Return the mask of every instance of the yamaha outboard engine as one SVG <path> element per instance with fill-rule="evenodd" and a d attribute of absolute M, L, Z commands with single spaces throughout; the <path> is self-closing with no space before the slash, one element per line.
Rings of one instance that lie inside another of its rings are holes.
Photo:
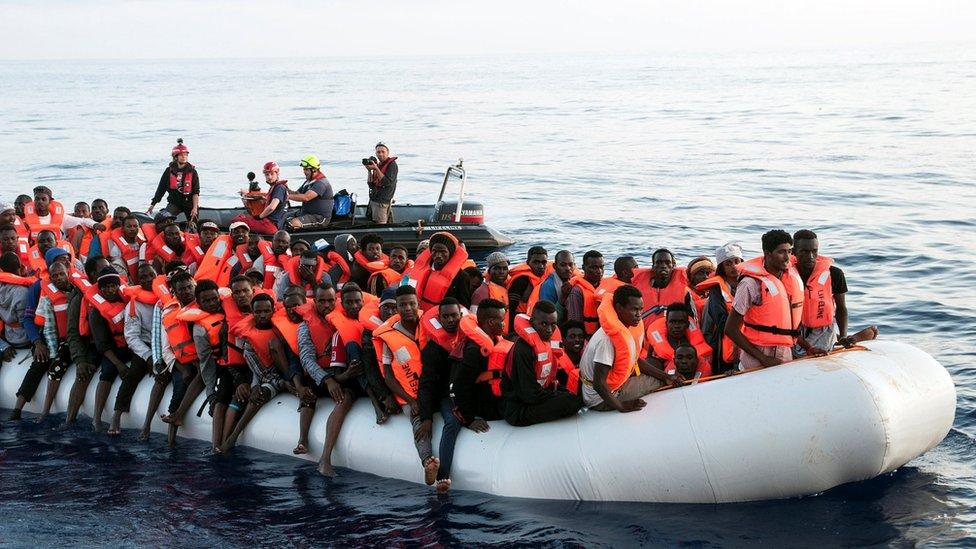
<path fill-rule="evenodd" d="M 484 224 L 484 208 L 483 203 L 465 200 L 461 212 L 459 223 Z M 442 201 L 437 204 L 434 213 L 430 222 L 439 224 L 454 223 L 458 205 L 456 200 Z"/>

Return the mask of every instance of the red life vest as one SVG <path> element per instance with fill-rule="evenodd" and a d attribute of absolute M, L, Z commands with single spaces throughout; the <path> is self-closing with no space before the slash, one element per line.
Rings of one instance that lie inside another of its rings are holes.
<path fill-rule="evenodd" d="M 597 296 L 597 290 L 591 283 L 581 276 L 574 276 L 570 281 L 571 285 L 580 289 L 583 296 L 583 318 L 582 318 L 587 336 L 591 336 L 596 332 L 599 327 L 599 319 L 597 314 L 597 310 L 599 303 Z"/>
<path fill-rule="evenodd" d="M 350 343 L 361 345 L 362 341 L 363 323 L 357 318 L 354 319 L 347 317 L 344 310 L 338 306 L 326 316 L 327 319 L 339 334 L 344 346 Z"/>
<path fill-rule="evenodd" d="M 162 311 L 162 326 L 168 343 L 177 361 L 182 364 L 187 364 L 197 360 L 196 349 L 188 323 L 178 318 L 179 314 L 187 309 L 195 308 L 195 303 L 190 303 L 185 309 L 174 299 L 164 305 Z"/>
<path fill-rule="evenodd" d="M 231 237 L 227 235 L 221 235 L 214 240 L 204 254 L 194 275 L 194 280 L 213 280 L 221 287 L 227 287 L 229 283 L 231 270 L 237 261 Z"/>
<path fill-rule="evenodd" d="M 262 252 L 264 259 L 264 280 L 263 285 L 265 289 L 273 289 L 277 274 L 282 271 L 286 262 L 291 259 L 291 254 L 290 250 L 280 255 L 275 255 L 269 244 L 266 252 L 262 247 Z"/>
<path fill-rule="evenodd" d="M 67 320 L 68 296 L 49 281 L 42 281 L 41 286 L 41 296 L 48 298 L 54 313 L 58 338 L 61 339 L 66 338 Z M 35 323 L 39 326 L 43 326 L 45 323 L 43 315 L 35 314 Z"/>
<path fill-rule="evenodd" d="M 612 294 L 621 286 L 625 285 L 626 283 L 622 281 L 614 274 L 610 277 L 604 278 L 596 290 L 596 298 L 598 302 L 601 302 L 608 293 L 612 298 Z"/>
<path fill-rule="evenodd" d="M 139 253 L 146 241 L 145 237 L 141 230 L 137 235 L 135 244 L 131 244 L 124 239 L 122 229 L 117 227 L 109 233 L 108 240 L 112 242 L 119 251 L 121 258 L 126 264 L 129 274 L 130 280 L 136 280 L 139 260 Z M 105 256 L 109 255 L 107 243 L 102 251 Z"/>
<path fill-rule="evenodd" d="M 300 262 L 301 256 L 293 256 L 285 267 L 285 269 L 288 274 L 290 284 L 305 287 L 307 297 L 313 297 L 315 287 L 305 282 L 299 275 Z M 316 286 L 321 280 L 323 275 L 327 269 L 326 265 L 322 258 L 318 256 L 315 276 Z"/>
<path fill-rule="evenodd" d="M 727 312 L 731 312 L 733 303 L 733 295 L 729 284 L 720 275 L 714 275 L 699 283 L 696 287 L 696 291 L 708 293 L 713 286 L 719 286 L 724 304 Z M 736 357 L 737 348 L 732 340 L 722 333 L 722 361 L 726 363 L 731 363 Z"/>
<path fill-rule="evenodd" d="M 748 277 L 758 280 L 762 295 L 761 305 L 749 307 L 743 319 L 742 333 L 753 345 L 766 346 L 792 346 L 797 336 L 803 309 L 804 293 L 802 280 L 791 265 L 781 278 L 772 275 L 764 268 L 764 258 L 760 257 L 736 265 L 741 278 Z"/>
<path fill-rule="evenodd" d="M 35 244 L 28 249 L 28 265 L 31 270 L 40 276 L 42 275 L 46 276 L 47 270 L 47 266 L 44 255 L 40 253 L 37 245 Z M 66 240 L 61 240 L 57 242 L 55 247 L 60 248 L 66 251 L 72 259 L 73 263 L 74 255 L 74 249 Z"/>
<path fill-rule="evenodd" d="M 420 350 L 417 343 L 416 336 L 409 337 L 393 326 L 400 320 L 399 315 L 394 315 L 373 332 L 374 345 L 382 350 L 382 344 L 386 344 L 392 356 L 391 366 L 394 376 L 405 392 L 412 398 L 416 399 L 419 386 L 419 382 L 423 367 Z M 405 400 L 397 396 L 398 402 L 402 405 L 406 404 Z"/>
<path fill-rule="evenodd" d="M 29 237 L 32 242 L 36 241 L 39 233 L 45 230 L 51 230 L 55 235 L 57 241 L 63 238 L 62 226 L 65 215 L 65 211 L 63 206 L 59 201 L 51 200 L 49 204 L 49 211 L 50 219 L 48 223 L 41 224 L 40 217 L 36 211 L 33 201 L 29 202 L 24 205 L 24 216 L 23 220 L 29 230 Z"/>
<path fill-rule="evenodd" d="M 296 309 L 303 317 L 311 339 L 314 345 L 316 354 L 316 363 L 322 368 L 328 368 L 331 364 L 331 343 L 335 330 L 330 321 L 319 316 L 315 309 L 314 303 L 307 303 Z"/>
<path fill-rule="evenodd" d="M 361 267 L 370 273 L 375 273 L 381 271 L 389 266 L 389 257 L 385 254 L 381 254 L 380 260 L 372 261 L 368 261 L 361 249 L 357 251 L 353 256 L 354 261 Z"/>
<path fill-rule="evenodd" d="M 632 285 L 636 287 L 642 294 L 644 310 L 650 312 L 644 318 L 644 327 L 648 326 L 657 319 L 663 317 L 667 306 L 675 302 L 685 302 L 686 298 L 689 293 L 687 273 L 685 267 L 677 267 L 673 269 L 671 279 L 664 288 L 653 288 L 654 271 L 650 269 L 635 269 Z"/>
<path fill-rule="evenodd" d="M 367 290 L 377 296 L 380 292 L 376 291 L 377 287 L 377 280 L 382 279 L 385 283 L 385 287 L 393 287 L 398 285 L 403 278 L 404 274 L 389 267 L 373 272 L 370 276 L 367 282 Z"/>
<path fill-rule="evenodd" d="M 91 244 L 93 240 L 98 239 L 100 245 L 101 255 L 108 257 L 107 243 L 110 238 L 110 229 L 112 222 L 112 215 L 106 215 L 103 221 L 99 222 L 105 226 L 107 230 L 99 233 L 92 229 L 87 228 L 83 226 L 78 226 L 68 233 L 75 232 L 79 230 L 84 231 L 76 254 L 84 263 L 90 254 Z M 74 235 L 69 233 L 69 240 L 73 240 Z"/>
<path fill-rule="evenodd" d="M 128 286 L 121 290 L 122 294 L 128 299 L 130 307 L 130 315 L 134 315 L 135 307 L 135 302 L 142 303 L 148 305 L 155 305 L 159 300 L 157 295 L 155 289 L 147 290 L 138 285 L 133 286 Z"/>
<path fill-rule="evenodd" d="M 508 291 L 506 287 L 493 282 L 486 276 L 482 284 L 479 288 L 487 288 L 488 298 L 497 300 L 508 306 Z M 503 321 L 503 333 L 509 334 L 509 316 L 506 311 Z M 476 315 L 478 308 L 478 304 L 472 304 L 471 313 Z M 474 292 L 477 293 L 479 289 Z"/>
<path fill-rule="evenodd" d="M 181 170 L 169 166 L 169 190 L 181 193 L 189 196 L 192 192 L 193 172 L 194 168 L 192 164 L 187 163 L 185 168 Z"/>
<path fill-rule="evenodd" d="M 507 356 L 513 345 L 512 341 L 502 338 L 494 340 L 478 325 L 476 315 L 466 315 L 461 318 L 460 330 L 464 333 L 466 340 L 471 340 L 479 347 L 482 355 L 488 358 L 486 369 L 475 380 L 479 383 L 488 383 L 492 394 L 497 397 L 501 397 L 501 377 L 505 367 Z M 463 356 L 464 342 L 458 348 L 458 354 L 454 358 L 459 359 Z"/>
<path fill-rule="evenodd" d="M 157 234 L 154 239 L 142 248 L 140 260 L 150 261 L 157 257 L 161 258 L 164 263 L 177 259 L 183 261 L 187 266 L 197 264 L 203 259 L 204 255 L 200 251 L 196 235 L 191 234 L 181 231 L 180 236 L 184 249 L 183 253 L 178 257 L 175 250 L 165 243 L 165 234 L 161 233 Z"/>
<path fill-rule="evenodd" d="M 836 305 L 832 291 L 832 282 L 830 268 L 834 262 L 831 258 L 824 256 L 818 256 L 812 272 L 806 280 L 804 285 L 805 289 L 803 309 L 801 324 L 807 328 L 820 328 L 833 325 L 835 317 Z"/>
<path fill-rule="evenodd" d="M 455 249 L 454 253 L 440 270 L 433 270 L 430 260 L 430 249 L 425 249 L 417 258 L 414 266 L 409 272 L 409 284 L 415 287 L 421 309 L 425 311 L 434 306 L 439 305 L 447 293 L 455 277 L 460 271 L 468 258 L 467 252 L 454 235 L 446 232 L 434 233 L 447 236 L 454 244 Z"/>
<path fill-rule="evenodd" d="M 543 341 L 531 324 L 531 318 L 524 314 L 517 314 L 514 322 L 516 335 L 532 347 L 535 354 L 535 375 L 537 383 L 544 388 L 548 387 L 556 382 L 556 375 L 560 357 L 564 354 L 561 345 L 561 335 L 557 327 L 549 341 Z M 512 374 L 513 361 L 512 357 L 514 353 L 509 352 L 505 365 L 505 374 L 510 378 Z"/>
<path fill-rule="evenodd" d="M 674 362 L 674 350 L 667 338 L 666 318 L 660 318 L 649 326 L 647 332 L 647 340 L 654 356 L 664 362 L 664 371 L 672 375 L 676 370 Z M 689 318 L 689 327 L 685 333 L 685 340 L 697 350 L 699 363 L 698 372 L 702 377 L 711 376 L 712 372 L 710 361 L 712 350 L 702 335 L 694 319 Z"/>
<path fill-rule="evenodd" d="M 272 326 L 268 328 L 259 328 L 254 325 L 254 320 L 253 315 L 247 315 L 230 330 L 232 336 L 238 338 L 242 339 L 249 343 L 257 356 L 262 367 L 266 370 L 275 368 L 274 360 L 270 350 L 270 345 L 273 340 L 281 340 L 276 329 Z"/>
<path fill-rule="evenodd" d="M 183 308 L 176 316 L 176 319 L 184 323 L 199 325 L 206 331 L 211 348 L 211 352 L 217 366 L 225 366 L 231 364 L 228 359 L 229 338 L 226 318 L 223 313 L 209 313 L 202 310 L 195 303 Z M 188 329 L 192 339 L 192 329 Z"/>
<path fill-rule="evenodd" d="M 124 337 L 124 325 L 125 311 L 129 300 L 120 287 L 120 300 L 116 302 L 110 302 L 106 299 L 97 291 L 91 294 L 89 298 L 90 305 L 96 309 L 107 322 L 116 345 L 120 348 L 127 348 L 127 344 Z"/>
<path fill-rule="evenodd" d="M 347 260 L 334 250 L 327 252 L 327 261 L 324 263 L 326 271 L 330 271 L 334 267 L 338 265 L 341 269 L 341 273 L 338 281 L 333 281 L 337 290 L 341 289 L 343 285 L 349 281 L 350 275 L 350 267 Z"/>
<path fill-rule="evenodd" d="M 439 307 L 433 307 L 423 313 L 420 323 L 420 328 L 418 331 L 418 339 L 421 350 L 427 346 L 428 342 L 433 341 L 443 348 L 450 354 L 456 354 L 460 345 L 464 342 L 465 338 L 464 334 L 459 328 L 453 333 L 448 333 L 439 320 Z M 462 309 L 462 316 L 468 313 Z"/>

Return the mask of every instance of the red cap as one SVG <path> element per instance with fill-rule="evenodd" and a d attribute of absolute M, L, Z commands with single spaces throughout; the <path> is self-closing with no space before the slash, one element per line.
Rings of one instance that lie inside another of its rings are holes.
<path fill-rule="evenodd" d="M 174 157 L 182 153 L 189 153 L 189 149 L 183 143 L 182 137 L 177 139 L 177 145 L 172 148 L 171 155 Z"/>
<path fill-rule="evenodd" d="M 279 172 L 279 166 L 274 161 L 270 161 L 265 163 L 263 167 L 263 173 Z"/>

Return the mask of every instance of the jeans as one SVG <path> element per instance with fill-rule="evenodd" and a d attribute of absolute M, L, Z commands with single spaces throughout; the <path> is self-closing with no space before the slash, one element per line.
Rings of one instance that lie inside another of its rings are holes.
<path fill-rule="evenodd" d="M 450 477 L 455 445 L 457 437 L 461 429 L 461 425 L 454 413 L 452 400 L 448 397 L 444 397 L 441 401 L 441 414 L 444 421 L 439 446 L 440 465 L 438 471 L 437 479 L 449 479 Z"/>

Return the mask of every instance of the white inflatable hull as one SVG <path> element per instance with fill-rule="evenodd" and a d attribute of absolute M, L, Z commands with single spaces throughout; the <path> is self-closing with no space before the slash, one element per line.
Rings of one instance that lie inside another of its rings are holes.
<path fill-rule="evenodd" d="M 927 353 L 905 344 L 881 340 L 867 344 L 869 351 L 853 351 L 649 395 L 644 410 L 630 414 L 586 412 L 557 422 L 519 429 L 499 421 L 485 435 L 464 429 L 457 440 L 452 476 L 454 488 L 514 497 L 572 500 L 712 503 L 775 499 L 816 494 L 841 484 L 869 479 L 896 469 L 940 443 L 954 422 L 956 390 L 947 371 Z M 332 460 L 336 466 L 422 484 L 422 472 L 407 418 L 401 415 L 378 427 L 371 405 L 362 399 L 348 415 Z M 289 456 L 298 439 L 297 399 L 286 394 L 265 405 L 242 436 L 239 444 Z M 23 353 L 0 368 L 0 407 L 11 408 L 28 363 L 17 364 Z M 141 429 L 152 383 L 147 379 L 138 388 L 122 427 Z M 312 424 L 310 460 L 319 458 L 332 401 L 322 399 Z M 210 417 L 188 416 L 179 436 L 210 441 Z M 63 381 L 52 412 L 64 412 L 74 375 L 72 367 Z M 44 400 L 46 378 L 25 411 L 38 413 Z M 97 379 L 91 385 L 82 411 L 91 414 Z M 153 431 L 165 434 L 167 425 L 156 418 Z M 117 382 L 103 418 L 110 419 Z M 440 426 L 435 420 L 435 451 Z"/>

